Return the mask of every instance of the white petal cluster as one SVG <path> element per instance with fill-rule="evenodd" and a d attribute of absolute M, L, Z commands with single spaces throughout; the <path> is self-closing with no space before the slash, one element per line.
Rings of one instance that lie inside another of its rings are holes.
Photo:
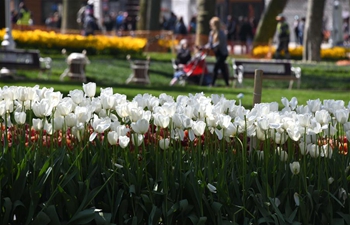
<path fill-rule="evenodd" d="M 81 132 L 88 127 L 92 129 L 89 140 L 93 141 L 99 135 L 105 135 L 111 145 L 119 145 L 125 148 L 131 143 L 138 145 L 142 144 L 145 139 L 145 135 L 154 126 L 155 132 L 163 129 L 167 129 L 167 135 L 160 144 L 160 148 L 167 149 L 174 141 L 187 139 L 193 141 L 208 134 L 215 136 L 218 140 L 229 141 L 244 133 L 248 137 L 260 141 L 272 140 L 278 145 L 283 145 L 289 140 L 298 143 L 302 155 L 308 154 L 312 157 L 332 157 L 333 151 L 330 145 L 319 146 L 317 140 L 321 137 L 333 138 L 339 132 L 350 138 L 350 101 L 347 105 L 343 100 L 309 100 L 306 105 L 299 105 L 296 98 L 289 99 L 282 97 L 280 107 L 277 102 L 256 104 L 252 109 L 246 109 L 240 104 L 236 104 L 236 100 L 228 100 L 222 95 L 215 95 L 207 96 L 203 93 L 184 95 L 174 98 L 164 93 L 158 97 L 147 94 L 139 94 L 129 101 L 125 95 L 114 93 L 112 88 L 101 88 L 98 97 L 96 83 L 83 84 L 82 90 L 71 90 L 66 97 L 50 88 L 5 86 L 0 89 L 0 117 L 8 122 L 8 126 L 13 123 L 18 124 L 24 124 L 28 118 L 32 118 L 30 122 L 35 130 L 47 129 L 48 135 L 60 129 L 71 129 L 73 134 L 79 137 Z M 288 154 L 283 150 L 277 150 L 282 161 L 288 160 Z M 34 117 L 27 116 L 30 109 Z M 15 114 L 10 117 L 11 112 Z"/>

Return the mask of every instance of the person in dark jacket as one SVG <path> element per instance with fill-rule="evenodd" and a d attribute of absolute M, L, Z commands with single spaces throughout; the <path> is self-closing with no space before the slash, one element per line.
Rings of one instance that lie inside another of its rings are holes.
<path fill-rule="evenodd" d="M 250 48 L 249 44 L 253 38 L 253 28 L 247 17 L 243 17 L 245 18 L 241 18 L 240 26 L 239 31 L 239 36 L 241 47 L 241 53 L 248 53 Z M 245 50 L 245 51 L 242 50 L 246 49 Z"/>
<path fill-rule="evenodd" d="M 184 25 L 183 17 L 179 17 L 179 18 L 176 23 L 174 33 L 177 34 L 183 35 L 187 35 L 187 29 L 185 23 Z"/>
<path fill-rule="evenodd" d="M 179 44 L 179 47 L 175 61 L 175 71 L 174 76 L 170 83 L 170 86 L 174 85 L 178 80 L 183 73 L 182 69 L 191 59 L 191 52 L 186 39 L 182 39 Z"/>
<path fill-rule="evenodd" d="M 275 54 L 275 58 L 280 58 L 281 56 L 282 51 L 283 51 L 286 59 L 289 59 L 290 55 L 289 54 L 289 49 L 288 49 L 290 38 L 290 32 L 288 23 L 286 21 L 284 16 L 280 14 L 280 15 L 277 16 L 276 19 L 278 22 L 277 26 L 277 30 L 278 46 Z"/>

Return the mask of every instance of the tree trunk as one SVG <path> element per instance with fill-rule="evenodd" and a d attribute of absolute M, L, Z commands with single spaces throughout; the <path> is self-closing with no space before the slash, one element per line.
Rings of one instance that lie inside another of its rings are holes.
<path fill-rule="evenodd" d="M 137 29 L 140 30 L 146 30 L 147 15 L 148 1 L 146 0 L 140 0 L 139 7 L 139 17 L 137 23 Z"/>
<path fill-rule="evenodd" d="M 61 30 L 64 34 L 67 29 L 79 29 L 79 26 L 77 22 L 76 21 L 77 17 L 77 13 L 79 10 L 81 6 L 81 1 L 75 0 L 76 1 L 68 0 L 63 0 L 63 6 L 62 19 Z"/>
<path fill-rule="evenodd" d="M 148 2 L 148 21 L 147 19 L 148 26 L 148 30 L 154 31 L 159 30 L 160 30 L 160 21 L 159 21 L 161 6 L 160 8 L 161 3 L 161 0 L 153 0 Z"/>
<path fill-rule="evenodd" d="M 303 54 L 303 61 L 320 61 L 321 59 L 320 53 L 321 45 L 323 37 L 322 33 L 323 17 L 325 4 L 325 0 L 308 0 L 308 7 L 306 19 L 304 40 L 303 41 L 304 45 Z"/>
<path fill-rule="evenodd" d="M 198 13 L 197 18 L 196 39 L 195 44 L 201 46 L 207 43 L 207 38 L 202 38 L 205 37 L 209 34 L 210 30 L 209 22 L 212 17 L 215 16 L 215 10 L 216 0 L 197 0 L 197 5 Z"/>
<path fill-rule="evenodd" d="M 288 0 L 271 0 L 270 2 L 264 11 L 264 12 L 259 22 L 256 33 L 255 38 L 254 36 L 253 46 L 264 45 L 268 45 L 270 41 L 273 37 L 276 31 L 277 22 L 276 20 L 276 16 L 281 13 L 282 13 L 286 5 Z"/>

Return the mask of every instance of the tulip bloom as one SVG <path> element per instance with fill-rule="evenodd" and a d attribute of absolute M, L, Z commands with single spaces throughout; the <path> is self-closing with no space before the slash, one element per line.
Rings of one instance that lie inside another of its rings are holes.
<path fill-rule="evenodd" d="M 300 163 L 298 161 L 294 161 L 296 162 L 290 163 L 289 167 L 290 165 L 290 168 L 291 172 L 295 175 L 299 174 L 300 170 Z"/>
<path fill-rule="evenodd" d="M 83 84 L 83 89 L 85 93 L 85 95 L 91 98 L 95 96 L 96 92 L 96 83 L 92 82 L 90 82 L 86 84 Z"/>

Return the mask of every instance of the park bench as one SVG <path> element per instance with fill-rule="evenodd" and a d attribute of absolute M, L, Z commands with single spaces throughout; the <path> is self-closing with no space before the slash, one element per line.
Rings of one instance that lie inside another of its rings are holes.
<path fill-rule="evenodd" d="M 6 68 L 10 73 L 5 75 L 9 78 L 14 78 L 15 72 L 17 70 L 39 70 L 39 76 L 40 78 L 45 71 L 47 78 L 51 75 L 51 63 L 52 61 L 50 57 L 40 57 L 40 51 L 36 50 L 13 49 L 12 50 L 6 49 L 0 49 L 0 68 Z"/>
<path fill-rule="evenodd" d="M 244 79 L 254 79 L 255 70 L 258 69 L 263 71 L 263 80 L 267 79 L 270 80 L 289 80 L 289 89 L 293 89 L 292 88 L 294 81 L 297 81 L 297 88 L 300 88 L 301 75 L 301 71 L 300 67 L 293 67 L 289 61 L 279 60 L 257 60 L 233 59 L 232 62 L 233 73 L 234 87 L 237 83 L 242 86 Z"/>
<path fill-rule="evenodd" d="M 143 84 L 150 84 L 149 71 L 150 61 L 150 57 L 146 57 L 148 58 L 145 60 L 132 60 L 130 56 L 131 55 L 127 55 L 127 60 L 128 60 L 130 64 L 130 68 L 132 69 L 132 73 L 131 73 L 126 81 L 126 84 L 132 83 Z"/>

